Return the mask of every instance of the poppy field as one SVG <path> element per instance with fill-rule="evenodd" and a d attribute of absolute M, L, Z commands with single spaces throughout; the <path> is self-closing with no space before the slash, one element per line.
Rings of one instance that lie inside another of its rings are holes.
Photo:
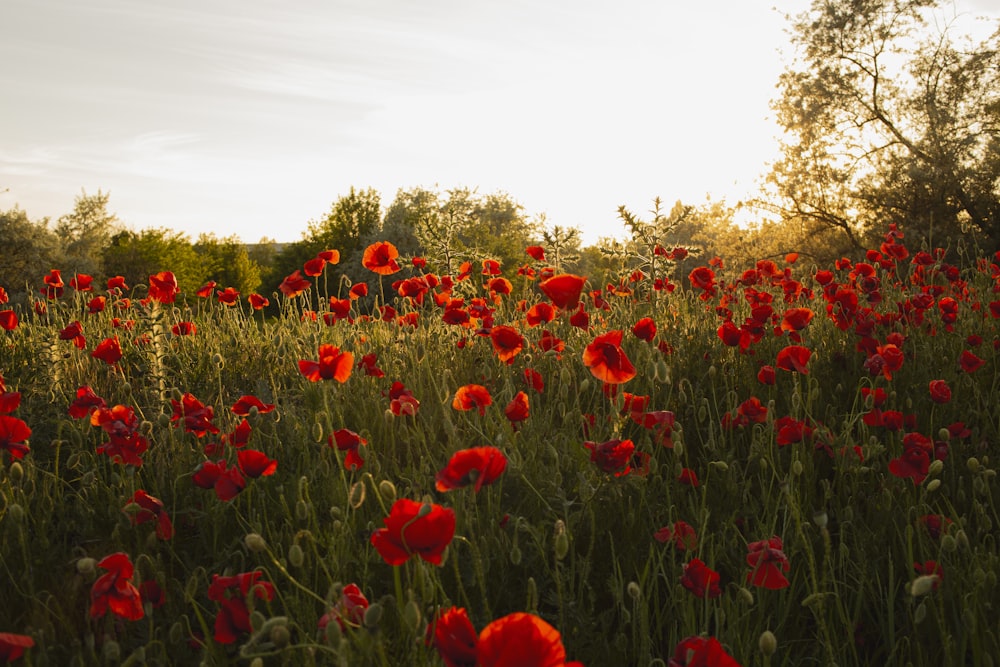
<path fill-rule="evenodd" d="M 430 258 L 400 257 L 392 243 L 375 243 L 364 252 L 372 281 L 354 284 L 337 274 L 338 251 L 319 253 L 270 295 L 244 294 L 218 284 L 184 295 L 168 270 L 137 286 L 42 268 L 28 303 L 13 304 L 0 286 L 0 662 L 30 665 L 148 664 L 529 666 L 534 665 L 989 665 L 1000 652 L 997 445 L 1000 422 L 997 351 L 1000 346 L 1000 256 L 974 257 L 952 250 L 908 248 L 902 231 L 891 225 L 881 245 L 861 257 L 819 267 L 796 255 L 733 266 L 677 248 L 651 247 L 650 262 L 605 285 L 548 263 L 542 246 L 527 247 L 523 267 L 503 267 L 488 258 L 439 276 Z"/>

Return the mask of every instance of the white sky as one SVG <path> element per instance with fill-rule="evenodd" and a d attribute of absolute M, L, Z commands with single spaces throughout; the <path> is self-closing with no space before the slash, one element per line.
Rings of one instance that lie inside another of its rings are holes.
<path fill-rule="evenodd" d="M 34 219 L 68 213 L 81 190 L 111 192 L 111 209 L 132 228 L 167 227 L 196 236 L 199 231 L 291 241 L 352 187 L 377 189 L 386 208 L 401 187 L 474 187 L 482 193 L 506 191 L 531 214 L 546 213 L 548 223 L 582 227 L 587 242 L 622 232 L 615 210 L 621 203 L 642 214 L 656 197 L 699 204 L 707 195 L 733 203 L 754 193 L 778 133 L 768 107 L 787 46 L 783 14 L 805 11 L 809 0 L 164 0 L 0 0 L 0 191 L 0 210 L 19 205 Z M 965 0 L 972 12 L 991 0 Z"/>

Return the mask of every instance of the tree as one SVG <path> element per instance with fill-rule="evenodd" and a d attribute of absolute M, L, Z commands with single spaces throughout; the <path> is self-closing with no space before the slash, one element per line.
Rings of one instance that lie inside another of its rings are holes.
<path fill-rule="evenodd" d="M 149 276 L 162 271 L 170 271 L 174 273 L 183 294 L 192 295 L 209 277 L 201 257 L 197 254 L 188 237 L 182 233 L 166 229 L 145 229 L 139 232 L 126 230 L 113 235 L 104 251 L 102 259 L 108 276 L 122 275 L 130 287 L 148 283 Z"/>
<path fill-rule="evenodd" d="M 243 244 L 236 235 L 220 239 L 211 234 L 201 234 L 194 246 L 194 251 L 201 257 L 203 270 L 210 280 L 214 280 L 222 287 L 232 287 L 242 294 L 248 294 L 257 290 L 261 283 L 261 273 L 260 266 L 250 258 L 247 246 Z"/>
<path fill-rule="evenodd" d="M 6 211 L 0 211 L 0 237 L 3 241 L 3 249 L 0 253 L 0 286 L 4 287 L 12 297 L 27 287 L 31 288 L 41 283 L 41 279 L 50 269 L 63 267 L 57 263 L 59 255 L 59 239 L 49 227 L 48 218 L 32 222 L 24 210 L 17 207 Z"/>
<path fill-rule="evenodd" d="M 108 211 L 110 195 L 99 190 L 96 195 L 89 195 L 84 191 L 76 198 L 73 212 L 59 217 L 54 230 L 61 241 L 63 255 L 62 270 L 68 276 L 78 273 L 88 274 L 97 278 L 103 278 L 102 253 L 119 225 L 117 215 Z"/>
<path fill-rule="evenodd" d="M 856 248 L 864 247 L 868 230 L 877 235 L 887 222 L 900 222 L 909 230 L 938 242 L 941 236 L 970 233 L 989 250 L 1000 248 L 1000 65 L 1000 29 L 978 43 L 955 35 L 954 20 L 934 29 L 943 19 L 943 0 L 814 0 L 811 10 L 789 20 L 797 58 L 778 80 L 779 97 L 771 104 L 785 133 L 781 157 L 773 166 L 768 179 L 774 196 L 767 204 L 783 218 L 809 227 L 834 228 Z"/>
<path fill-rule="evenodd" d="M 349 257 L 361 250 L 361 239 L 381 228 L 381 206 L 379 193 L 375 189 L 357 190 L 352 186 L 348 194 L 340 197 L 332 206 L 330 211 L 322 220 L 309 222 L 305 238 L 317 252 L 328 249 L 337 249 L 343 258 Z"/>

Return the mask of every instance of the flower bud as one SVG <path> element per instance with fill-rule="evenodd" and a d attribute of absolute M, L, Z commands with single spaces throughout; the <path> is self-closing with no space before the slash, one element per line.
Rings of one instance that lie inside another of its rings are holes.
<path fill-rule="evenodd" d="M 366 486 L 363 481 L 358 481 L 353 484 L 350 489 L 348 501 L 350 506 L 354 509 L 360 508 L 363 504 L 366 498 Z"/>
<path fill-rule="evenodd" d="M 925 619 L 927 614 L 926 604 L 922 601 L 916 608 L 914 612 L 914 623 L 918 625 L 922 623 Z"/>
<path fill-rule="evenodd" d="M 372 603 L 365 612 L 363 619 L 363 623 L 366 628 L 373 629 L 377 628 L 381 620 L 383 613 L 383 607 L 378 603 Z"/>
<path fill-rule="evenodd" d="M 936 459 L 929 465 L 928 472 L 928 476 L 936 476 L 940 474 L 944 467 L 944 463 L 942 460 Z"/>
<path fill-rule="evenodd" d="M 393 482 L 389 480 L 382 480 L 378 486 L 379 493 L 386 502 L 391 504 L 396 502 L 397 495 L 397 489 Z"/>
<path fill-rule="evenodd" d="M 301 547 L 297 544 L 293 544 L 289 547 L 288 554 L 288 560 L 290 564 L 297 568 L 302 566 L 304 562 L 304 553 Z"/>
<path fill-rule="evenodd" d="M 278 649 L 283 648 L 288 645 L 290 638 L 290 632 L 287 623 L 283 623 L 277 624 L 270 628 L 269 639 Z"/>
<path fill-rule="evenodd" d="M 557 560 L 562 560 L 567 555 L 569 548 L 569 537 L 567 533 L 561 532 L 562 533 L 557 533 L 554 539 L 554 552 Z"/>
<path fill-rule="evenodd" d="M 641 597 L 641 591 L 640 587 L 638 583 L 634 581 L 630 581 L 626 588 L 627 594 L 631 597 L 633 601 L 638 602 Z"/>
<path fill-rule="evenodd" d="M 740 599 L 748 605 L 754 605 L 754 597 L 751 591 L 744 587 L 739 587 L 738 594 Z"/>
<path fill-rule="evenodd" d="M 310 505 L 302 500 L 296 501 L 295 512 L 296 516 L 298 520 L 303 521 L 308 520 L 310 512 Z"/>
<path fill-rule="evenodd" d="M 958 546 L 956 538 L 951 535 L 947 534 L 941 537 L 941 546 L 943 551 L 948 552 L 954 552 L 957 550 Z"/>
<path fill-rule="evenodd" d="M 910 592 L 913 597 L 920 597 L 928 594 L 937 586 L 941 578 L 937 575 L 923 575 L 918 577 L 911 583 Z"/>
<path fill-rule="evenodd" d="M 106 662 L 118 662 L 121 657 L 121 648 L 119 643 L 113 640 L 106 640 L 103 644 L 102 650 L 103 656 Z"/>
<path fill-rule="evenodd" d="M 777 640 L 775 635 L 769 630 L 765 630 L 760 636 L 758 640 L 758 646 L 761 653 L 766 657 L 770 657 L 776 652 L 777 646 Z"/>
<path fill-rule="evenodd" d="M 24 519 L 24 511 L 21 505 L 17 503 L 11 503 L 8 507 L 8 513 L 14 525 L 19 525 Z"/>
<path fill-rule="evenodd" d="M 267 544 L 263 537 L 257 533 L 248 533 L 244 539 L 244 543 L 247 549 L 252 552 L 257 553 L 265 552 L 267 549 Z"/>
<path fill-rule="evenodd" d="M 77 572 L 86 576 L 90 576 L 94 574 L 96 570 L 96 560 L 93 558 L 85 557 L 79 559 L 76 563 Z"/>
<path fill-rule="evenodd" d="M 791 470 L 794 476 L 802 476 L 804 469 L 803 465 L 800 460 L 795 460 L 792 464 Z"/>
<path fill-rule="evenodd" d="M 933 479 L 927 484 L 926 488 L 928 492 L 934 492 L 940 487 L 942 483 L 940 479 Z"/>
<path fill-rule="evenodd" d="M 967 467 L 970 472 L 975 473 L 980 469 L 980 463 L 976 457 L 970 457 L 967 461 Z"/>
<path fill-rule="evenodd" d="M 415 633 L 419 632 L 423 623 L 422 613 L 418 604 L 415 600 L 410 599 L 403 608 L 403 618 L 404 624 L 408 627 Z"/>
<path fill-rule="evenodd" d="M 12 481 L 16 484 L 22 480 L 24 476 L 24 470 L 22 466 L 19 461 L 14 461 L 11 465 L 9 470 L 9 474 Z"/>

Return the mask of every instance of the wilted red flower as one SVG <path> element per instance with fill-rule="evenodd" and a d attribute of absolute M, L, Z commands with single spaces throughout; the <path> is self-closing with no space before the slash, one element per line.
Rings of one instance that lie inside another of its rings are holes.
<path fill-rule="evenodd" d="M 656 335 L 657 329 L 655 322 L 651 317 L 645 317 L 636 322 L 632 329 L 632 333 L 638 338 L 647 342 L 651 342 Z"/>
<path fill-rule="evenodd" d="M 257 311 L 261 310 L 269 305 L 269 299 L 257 293 L 252 293 L 247 298 L 248 302 L 253 310 Z"/>
<path fill-rule="evenodd" d="M 104 362 L 109 365 L 114 365 L 122 358 L 123 354 L 118 337 L 115 336 L 104 340 L 91 352 L 91 356 Z"/>
<path fill-rule="evenodd" d="M 310 281 L 302 277 L 300 270 L 296 270 L 292 273 L 285 277 L 279 286 L 279 290 L 288 298 L 294 298 L 296 297 L 311 287 Z"/>
<path fill-rule="evenodd" d="M 775 590 L 787 587 L 789 583 L 783 572 L 787 572 L 790 567 L 789 561 L 782 550 L 783 544 L 780 537 L 775 536 L 767 540 L 759 541 L 748 544 L 748 553 L 746 557 L 746 562 L 752 569 L 747 575 L 747 581 L 753 585 Z"/>
<path fill-rule="evenodd" d="M 690 636 L 681 641 L 676 647 L 673 656 L 668 663 L 668 667 L 740 667 L 739 663 L 725 651 L 719 641 L 714 637 Z"/>
<path fill-rule="evenodd" d="M 492 398 L 488 390 L 483 386 L 475 384 L 469 384 L 463 386 L 458 389 L 452 402 L 452 406 L 455 410 L 466 411 L 477 409 L 481 416 L 485 414 L 486 407 L 492 404 Z"/>
<path fill-rule="evenodd" d="M 181 400 L 171 399 L 173 414 L 170 419 L 177 427 L 182 420 L 185 431 L 194 435 L 199 438 L 203 437 L 206 433 L 218 434 L 220 429 L 212 423 L 214 416 L 214 407 L 205 405 L 191 393 L 187 392 L 182 395 Z"/>
<path fill-rule="evenodd" d="M 247 476 L 254 479 L 264 476 L 269 476 L 274 474 L 277 468 L 278 462 L 260 451 L 247 449 L 240 449 L 237 453 L 237 458 L 239 469 Z"/>
<path fill-rule="evenodd" d="M 525 421 L 529 416 L 529 402 L 527 394 L 523 391 L 519 391 L 511 401 L 507 405 L 504 411 L 507 418 L 511 423 L 512 427 L 517 430 L 519 423 Z"/>
<path fill-rule="evenodd" d="M 7 331 L 11 331 L 17 328 L 19 321 L 16 312 L 10 309 L 0 311 L 0 328 L 1 328 Z"/>
<path fill-rule="evenodd" d="M 252 594 L 259 599 L 270 601 L 274 596 L 275 590 L 272 583 L 259 581 L 262 573 L 258 570 L 231 576 L 222 576 L 214 574 L 207 592 L 209 600 L 217 602 L 221 605 L 214 624 L 214 640 L 221 644 L 230 644 L 236 642 L 240 634 L 249 633 L 252 629 L 247 599 Z"/>
<path fill-rule="evenodd" d="M 566 655 L 560 632 L 539 617 L 528 613 L 517 612 L 493 621 L 480 632 L 476 649 L 477 667 L 568 667 L 572 665 L 582 667 L 579 662 L 566 663 Z"/>
<path fill-rule="evenodd" d="M 447 667 L 476 667 L 476 650 L 478 642 L 478 636 L 464 608 L 452 607 L 444 611 L 438 610 L 434 620 L 428 625 L 426 643 L 433 645 Z"/>
<path fill-rule="evenodd" d="M 959 363 L 962 370 L 967 373 L 972 373 L 981 368 L 985 361 L 970 351 L 964 349 L 960 355 Z"/>
<path fill-rule="evenodd" d="M 362 261 L 363 266 L 373 272 L 380 275 L 390 275 L 398 272 L 400 268 L 396 260 L 400 256 L 397 249 L 391 242 L 377 242 L 368 246 L 364 251 Z"/>
<path fill-rule="evenodd" d="M 192 321 L 182 321 L 175 324 L 171 327 L 171 332 L 176 336 L 184 336 L 195 335 L 197 332 L 197 327 Z"/>
<path fill-rule="evenodd" d="M 127 620 L 140 620 L 144 615 L 141 597 L 138 590 L 130 581 L 135 569 L 127 554 L 119 551 L 106 557 L 97 563 L 97 566 L 109 571 L 96 580 L 91 589 L 91 603 L 89 614 L 92 618 L 99 618 L 109 611 Z"/>
<path fill-rule="evenodd" d="M 335 621 L 343 632 L 350 628 L 356 628 L 361 627 L 365 613 L 369 606 L 369 602 L 360 589 L 356 584 L 351 583 L 343 587 L 339 598 L 335 606 L 320 618 L 318 625 L 320 630 L 325 629 L 331 621 Z"/>
<path fill-rule="evenodd" d="M 601 471 L 619 476 L 625 475 L 631 471 L 630 463 L 635 451 L 635 444 L 630 440 L 614 439 L 600 443 L 588 441 L 584 442 L 584 447 L 590 451 L 590 460 L 596 464 Z"/>
<path fill-rule="evenodd" d="M 498 448 L 490 446 L 482 446 L 458 451 L 451 458 L 446 466 L 437 473 L 435 486 L 438 491 L 444 492 L 474 484 L 475 493 L 479 491 L 482 486 L 492 484 L 506 470 L 507 458 Z"/>
<path fill-rule="evenodd" d="M 596 378 L 608 384 L 620 384 L 628 381 L 636 376 L 636 370 L 622 349 L 621 344 L 623 334 L 622 330 L 614 330 L 597 336 L 585 349 L 583 353 L 583 362 Z"/>
<path fill-rule="evenodd" d="M 33 647 L 36 644 L 31 636 L 4 632 L 0 634 L 0 662 L 7 663 L 11 663 L 21 657 L 24 653 L 25 649 Z"/>
<path fill-rule="evenodd" d="M 517 330 L 512 327 L 506 326 L 495 326 L 490 333 L 490 336 L 494 351 L 499 360 L 508 364 L 513 363 L 513 359 L 522 351 L 524 344 L 524 338 Z"/>
<path fill-rule="evenodd" d="M 156 535 L 163 540 L 170 540 L 174 535 L 174 527 L 162 501 L 150 495 L 145 491 L 141 489 L 136 491 L 126 505 L 124 510 L 129 517 L 130 521 L 133 526 L 142 524 L 151 521 L 156 521 Z"/>
<path fill-rule="evenodd" d="M 936 403 L 942 404 L 947 403 L 952 399 L 952 393 L 950 387 L 944 380 L 932 380 L 929 384 L 929 390 L 931 399 Z"/>
<path fill-rule="evenodd" d="M 94 393 L 90 386 L 84 385 L 77 389 L 75 398 L 68 409 L 68 414 L 73 418 L 78 419 L 89 416 L 94 409 L 106 407 L 106 401 Z"/>
<path fill-rule="evenodd" d="M 149 298 L 162 304 L 166 304 L 173 303 L 180 292 L 176 279 L 173 273 L 169 271 L 164 271 L 149 276 L 149 288 L 148 292 Z"/>
<path fill-rule="evenodd" d="M 60 340 L 68 340 L 72 341 L 75 347 L 79 349 L 84 349 L 86 345 L 86 340 L 82 332 L 82 324 L 78 321 L 74 321 L 60 331 L 59 336 Z"/>
<path fill-rule="evenodd" d="M 675 548 L 680 551 L 688 550 L 693 552 L 697 547 L 697 535 L 695 529 L 689 524 L 683 520 L 679 520 L 670 526 L 665 526 L 654 533 L 654 539 L 662 543 L 673 542 Z"/>
<path fill-rule="evenodd" d="M 722 592 L 719 585 L 720 579 L 720 574 L 710 568 L 698 558 L 694 558 L 684 565 L 683 573 L 679 579 L 682 585 L 696 596 L 700 598 L 712 598 L 719 597 Z"/>
<path fill-rule="evenodd" d="M 29 452 L 30 448 L 26 442 L 31 434 L 31 430 L 23 420 L 7 415 L 0 415 L 0 451 L 6 451 L 14 459 L 21 459 Z"/>
<path fill-rule="evenodd" d="M 246 488 L 246 481 L 238 467 L 229 468 L 225 459 L 216 462 L 204 461 L 198 466 L 192 476 L 193 483 L 200 488 L 213 489 L 220 500 L 229 501 Z"/>
<path fill-rule="evenodd" d="M 797 345 L 791 345 L 784 348 L 778 352 L 775 364 L 777 368 L 791 372 L 797 372 L 801 374 L 808 374 L 807 364 L 812 354 L 811 350 L 805 347 Z"/>
<path fill-rule="evenodd" d="M 577 307 L 586 278 L 578 275 L 570 274 L 557 274 L 540 283 L 539 288 L 545 293 L 555 306 L 561 309 L 571 309 Z"/>
<path fill-rule="evenodd" d="M 255 408 L 259 414 L 265 414 L 273 411 L 275 408 L 275 404 L 266 404 L 257 397 L 252 395 L 243 395 L 237 400 L 231 408 L 231 410 L 235 415 L 245 417 L 249 415 L 251 410 Z"/>
<path fill-rule="evenodd" d="M 354 358 L 352 353 L 347 351 L 341 352 L 337 346 L 322 343 L 319 347 L 319 361 L 303 360 L 298 361 L 299 369 L 303 376 L 313 382 L 324 380 L 334 379 L 341 383 L 345 383 L 351 375 Z"/>
<path fill-rule="evenodd" d="M 328 437 L 328 445 L 346 453 L 345 455 L 344 466 L 346 470 L 355 471 L 361 469 L 364 463 L 364 459 L 360 455 L 359 448 L 363 445 L 367 446 L 367 440 L 363 438 L 358 434 L 351 430 L 344 428 L 336 431 Z"/>
<path fill-rule="evenodd" d="M 396 566 L 401 565 L 414 555 L 418 555 L 424 560 L 434 565 L 441 565 L 443 553 L 452 540 L 455 530 L 455 515 L 453 510 L 429 503 L 425 504 L 404 498 L 400 498 L 394 503 L 389 516 L 384 519 L 385 527 L 377 530 L 372 534 L 370 541 L 388 565 Z"/>

